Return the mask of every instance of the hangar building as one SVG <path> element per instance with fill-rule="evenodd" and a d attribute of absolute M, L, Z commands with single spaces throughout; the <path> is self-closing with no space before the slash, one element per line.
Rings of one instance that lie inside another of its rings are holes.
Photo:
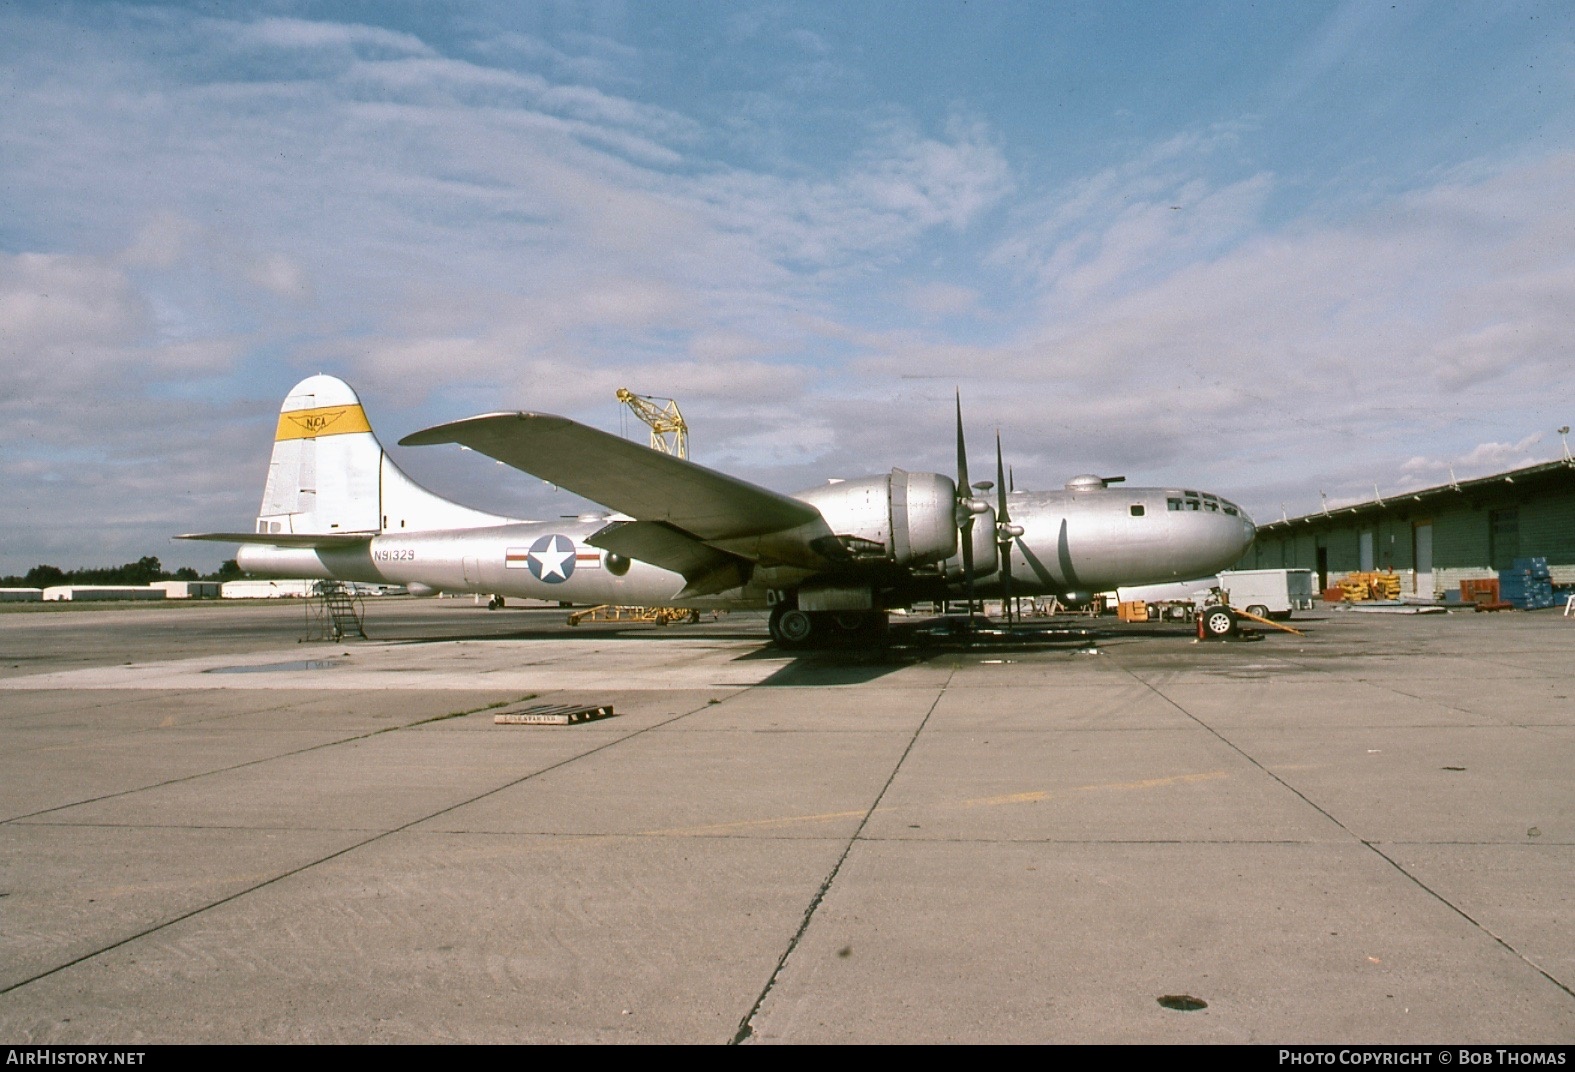
<path fill-rule="evenodd" d="M 1519 558 L 1546 557 L 1554 585 L 1575 585 L 1575 465 L 1566 460 L 1527 467 L 1488 477 L 1458 482 L 1259 525 L 1256 541 L 1237 568 L 1308 568 L 1316 572 L 1320 589 L 1351 571 L 1391 570 L 1400 575 L 1403 593 L 1435 598 L 1459 589 L 1460 580 L 1495 577 Z"/>

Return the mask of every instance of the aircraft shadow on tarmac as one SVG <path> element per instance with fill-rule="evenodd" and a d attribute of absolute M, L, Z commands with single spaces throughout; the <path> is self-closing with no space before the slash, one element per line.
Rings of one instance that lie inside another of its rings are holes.
<path fill-rule="evenodd" d="M 762 637 L 759 646 L 735 658 L 735 662 L 790 660 L 754 687 L 833 687 L 866 683 L 905 668 L 949 657 L 972 657 L 1091 650 L 1107 640 L 1138 637 L 1184 639 L 1192 634 L 1188 625 L 1108 625 L 1091 618 L 1036 620 L 1008 625 L 979 617 L 971 623 L 962 615 L 893 622 L 884 637 L 869 646 L 788 652 Z M 450 633 L 429 636 L 387 639 L 405 643 L 496 642 L 594 636 L 601 643 L 671 643 L 681 638 L 690 641 L 734 642 L 747 638 L 736 630 L 708 629 L 701 623 L 659 629 L 646 624 L 617 625 L 606 623 L 590 629 L 570 630 L 555 627 Z"/>
<path fill-rule="evenodd" d="M 1099 630 L 1063 623 L 1038 623 L 1007 626 L 978 618 L 973 624 L 961 616 L 894 622 L 880 641 L 867 647 L 815 650 L 787 653 L 771 642 L 734 660 L 780 659 L 791 653 L 793 660 L 759 683 L 757 687 L 806 687 L 862 684 L 908 667 L 948 657 L 1041 652 L 1072 651 L 1094 647 L 1100 636 Z"/>

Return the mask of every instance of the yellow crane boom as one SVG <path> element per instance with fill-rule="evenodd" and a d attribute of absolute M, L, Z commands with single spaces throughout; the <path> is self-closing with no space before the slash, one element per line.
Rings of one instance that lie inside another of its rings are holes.
<path fill-rule="evenodd" d="M 660 452 L 687 459 L 688 453 L 688 429 L 675 399 L 637 395 L 625 388 L 619 388 L 616 393 L 617 399 L 629 407 L 639 419 L 651 428 L 651 448 Z"/>

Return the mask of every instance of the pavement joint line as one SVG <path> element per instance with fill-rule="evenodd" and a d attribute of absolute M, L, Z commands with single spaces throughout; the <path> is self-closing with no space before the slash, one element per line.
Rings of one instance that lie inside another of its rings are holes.
<path fill-rule="evenodd" d="M 374 835 L 215 900 L 162 921 L 9 985 L 0 987 L 0 995 L 8 994 L 82 963 L 268 887 L 289 878 L 405 831 L 417 825 L 474 803 L 547 773 L 619 745 L 663 726 L 717 706 L 709 702 L 697 708 L 683 712 L 537 770 Z M 404 727 L 389 727 L 364 736 L 391 732 Z"/>
<path fill-rule="evenodd" d="M 139 736 L 144 734 L 207 728 L 230 720 L 257 715 L 285 711 L 308 705 L 316 701 L 316 697 L 306 697 L 299 700 L 222 715 L 200 718 L 170 726 L 149 726 L 102 734 L 109 741 L 118 741 Z M 3 754 L 12 755 L 66 750 L 68 746 L 51 744 L 19 749 Z M 80 710 L 93 711 L 118 705 L 107 703 L 90 705 Z M 194 691 L 189 689 L 174 689 L 167 692 L 184 693 Z M 27 732 L 28 728 L 10 727 L 13 732 Z M 162 694 L 154 694 L 155 699 L 162 698 Z M 11 820 L 0 820 L 1 824 Z"/>
<path fill-rule="evenodd" d="M 377 736 L 425 724 L 437 719 L 423 719 L 402 725 L 383 727 L 364 733 L 320 743 L 223 767 L 207 770 L 60 805 L 25 814 L 0 819 L 0 826 L 67 809 L 105 801 L 135 793 L 149 791 L 278 760 L 306 754 L 318 750 L 368 739 Z M 479 713 L 502 705 L 492 704 L 446 717 Z"/>
<path fill-rule="evenodd" d="M 1364 678 L 1359 680 L 1364 684 L 1401 696 L 1421 702 L 1433 704 L 1446 710 L 1466 715 L 1476 719 L 1481 719 L 1494 726 L 1521 728 L 1520 724 L 1504 719 L 1498 718 L 1491 714 L 1456 706 L 1434 697 L 1422 696 L 1407 692 L 1386 682 L 1369 680 Z"/>
<path fill-rule="evenodd" d="M 806 908 L 798 929 L 792 937 L 754 1003 L 741 1020 L 735 1034 L 728 1044 L 736 1046 L 747 1042 L 754 1034 L 752 1022 L 773 989 L 786 963 L 797 948 L 855 844 L 861 840 L 860 836 L 889 789 L 957 673 L 958 667 L 954 664 L 926 712 L 878 793 L 851 836 L 847 840 L 840 855 Z"/>
<path fill-rule="evenodd" d="M 1421 890 L 1439 902 L 1569 996 L 1575 999 L 1575 990 L 1543 968 L 1518 949 L 1412 873 L 1379 847 L 1379 843 L 1359 837 L 1337 818 L 1298 789 L 1266 767 L 1241 747 L 1151 684 L 1144 682 L 1153 692 L 1239 755 L 1267 776 L 1298 797 L 1354 840 L 1393 868 Z"/>
<path fill-rule="evenodd" d="M 1575 990 L 1553 975 L 1492 930 L 1428 885 L 1373 843 L 1363 840 L 1362 844 L 1425 892 L 1453 911 L 1539 974 L 1568 996 L 1575 999 Z"/>
<path fill-rule="evenodd" d="M 828 841 L 840 838 L 807 834 L 779 837 L 762 828 L 803 820 L 764 820 L 755 825 L 760 832 L 715 831 L 710 828 L 594 833 L 584 833 L 555 830 L 487 830 L 447 828 L 430 832 L 434 835 L 486 838 L 538 838 L 549 841 L 625 841 L 666 839 Z M 1218 845 L 1311 846 L 1331 844 L 1328 840 L 1309 838 L 1251 838 L 977 837 L 918 835 L 893 836 L 865 835 L 858 840 L 872 844 L 897 843 L 971 844 L 1118 845 Z M 376 828 L 199 825 L 185 824 L 77 823 L 42 821 L 16 824 L 23 828 L 54 828 L 64 830 L 223 831 L 275 832 L 285 834 L 367 833 Z M 1534 844 L 1508 841 L 1435 841 L 1401 840 L 1358 842 L 1362 847 L 1378 851 L 1378 846 L 1427 848 L 1472 847 L 1522 849 L 1529 852 L 1575 848 L 1575 842 L 1540 839 Z M 852 818 L 860 812 L 850 812 L 840 817 Z"/>

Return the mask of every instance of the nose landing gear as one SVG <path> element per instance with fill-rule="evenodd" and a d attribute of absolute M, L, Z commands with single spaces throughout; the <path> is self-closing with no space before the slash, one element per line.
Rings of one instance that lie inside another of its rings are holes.
<path fill-rule="evenodd" d="M 1224 640 L 1237 632 L 1237 618 L 1228 606 L 1210 606 L 1200 611 L 1197 616 L 1198 639 Z"/>

